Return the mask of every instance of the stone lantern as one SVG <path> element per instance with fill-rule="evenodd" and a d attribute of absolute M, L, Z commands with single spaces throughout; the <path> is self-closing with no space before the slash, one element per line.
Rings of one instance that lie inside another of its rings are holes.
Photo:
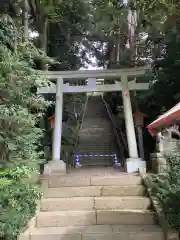
<path fill-rule="evenodd" d="M 147 115 L 139 111 L 138 111 L 134 113 L 135 126 L 138 127 L 143 127 L 144 125 L 144 117 L 148 116 Z"/>
<path fill-rule="evenodd" d="M 144 159 L 144 153 L 143 138 L 142 128 L 144 125 L 144 117 L 148 116 L 147 115 L 139 111 L 135 112 L 134 116 L 134 120 L 135 126 L 137 129 L 138 138 L 139 152 L 141 158 Z"/>

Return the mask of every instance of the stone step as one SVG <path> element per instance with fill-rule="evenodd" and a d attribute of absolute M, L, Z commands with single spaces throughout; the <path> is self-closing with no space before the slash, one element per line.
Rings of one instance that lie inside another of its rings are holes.
<path fill-rule="evenodd" d="M 97 148 L 97 146 L 107 148 L 114 147 L 114 143 L 112 141 L 114 138 L 106 140 L 106 142 L 103 138 L 100 142 L 99 139 L 95 138 L 87 139 L 83 139 L 79 138 L 79 142 L 78 145 L 80 145 L 82 147 L 92 147 L 96 146 Z"/>
<path fill-rule="evenodd" d="M 102 128 L 98 127 L 100 128 L 91 127 L 91 126 L 90 124 L 89 128 L 82 127 L 80 131 L 80 135 L 83 134 L 85 134 L 92 133 L 92 134 L 101 136 L 101 135 L 105 136 L 104 135 L 108 137 L 111 136 L 113 136 L 113 133 L 110 131 L 112 131 L 112 127 L 108 126 L 110 127 L 102 127 L 104 128 L 100 127 Z"/>
<path fill-rule="evenodd" d="M 98 146 L 90 147 L 86 146 L 88 147 L 84 147 L 78 146 L 78 148 L 76 150 L 77 153 L 81 154 L 90 153 L 97 154 L 101 155 L 99 154 L 104 154 L 106 153 L 110 155 L 114 155 L 117 152 L 116 149 L 111 147 L 110 149 L 110 147 L 108 148 L 102 147 L 98 148 Z"/>
<path fill-rule="evenodd" d="M 94 161 L 88 160 L 90 161 L 80 161 L 80 162 L 82 166 L 82 167 L 95 166 L 99 167 L 102 166 L 102 167 L 105 166 L 110 166 L 108 167 L 113 166 L 113 161 L 98 161 L 98 159 Z"/>
<path fill-rule="evenodd" d="M 95 116 L 99 114 L 101 115 L 102 113 L 103 117 L 105 114 L 105 116 L 107 115 L 107 111 L 105 110 L 104 106 L 94 102 L 95 103 L 88 103 L 91 105 L 88 105 L 85 115 L 86 113 L 86 117 L 88 114 L 90 117 Z"/>
<path fill-rule="evenodd" d="M 116 151 L 115 152 L 115 147 L 111 145 L 103 146 L 105 145 L 99 145 L 98 143 L 96 144 L 97 143 L 93 143 L 93 145 L 84 145 L 80 144 L 77 146 L 77 150 L 80 152 L 87 151 L 87 150 L 91 150 L 95 152 L 99 152 L 103 151 L 101 152 L 107 151 L 105 152 L 115 153 Z"/>
<path fill-rule="evenodd" d="M 109 119 L 105 120 L 99 119 L 101 118 L 95 119 L 97 118 L 93 119 L 95 118 L 91 119 L 84 119 L 87 121 L 83 122 L 82 127 L 82 129 L 87 128 L 104 128 L 108 127 L 108 128 L 112 127 L 110 121 L 109 123 Z"/>
<path fill-rule="evenodd" d="M 97 151 L 86 150 L 86 152 L 84 149 L 84 153 L 82 150 L 82 152 L 78 151 L 77 152 L 76 154 L 79 155 L 80 161 L 81 159 L 86 161 L 87 158 L 89 162 L 89 159 L 93 160 L 97 159 L 99 160 L 100 158 L 103 162 L 103 160 L 106 161 L 108 159 L 114 159 L 115 154 L 111 152 L 107 152 L 103 151 L 105 152 L 102 151 L 98 153 Z M 75 156 L 77 155 L 73 155 Z"/>
<path fill-rule="evenodd" d="M 85 113 L 85 118 L 93 118 L 91 117 L 98 118 L 96 117 L 107 118 L 108 117 L 106 112 L 101 110 L 101 109 L 94 108 L 92 109 L 87 109 L 87 113 Z"/>
<path fill-rule="evenodd" d="M 116 137 L 112 134 L 109 134 L 106 132 L 102 134 L 101 133 L 97 134 L 95 133 L 97 132 L 92 133 L 94 132 L 85 132 L 81 134 L 80 132 L 79 137 L 79 141 L 81 141 L 81 140 L 88 143 L 93 143 L 93 141 L 96 141 L 96 143 L 99 139 L 103 141 L 99 142 L 100 144 L 103 143 L 107 144 L 107 143 L 111 141 Z"/>
<path fill-rule="evenodd" d="M 126 209 L 141 210 L 145 210 L 151 207 L 151 202 L 149 198 L 145 197 L 136 196 L 128 197 L 124 197 L 112 196 L 110 197 L 94 197 L 94 209 L 102 210 L 115 209 Z"/>
<path fill-rule="evenodd" d="M 99 153 L 96 152 L 92 153 L 94 152 L 87 153 L 83 152 L 85 153 L 79 153 L 83 156 L 79 156 L 80 160 L 85 160 L 83 161 L 89 160 L 87 161 L 92 160 L 100 160 L 104 161 L 111 160 L 109 161 L 114 160 L 114 156 L 114 154 L 110 153 L 101 153 L 103 152 Z M 108 156 L 103 156 L 104 155 L 108 155 Z M 110 155 L 112 155 L 113 155 L 113 156 L 109 156 Z M 89 156 L 92 155 L 94 156 Z"/>
<path fill-rule="evenodd" d="M 154 212 L 147 210 L 142 210 L 126 209 L 120 210 L 122 209 L 113 209 L 109 210 L 97 210 L 97 224 L 100 225 L 134 225 L 132 224 L 141 225 L 153 225 L 157 223 L 156 215 Z"/>
<path fill-rule="evenodd" d="M 143 196 L 145 193 L 145 187 L 141 185 L 124 185 L 120 186 L 97 186 L 77 187 L 70 187 L 52 188 L 48 188 L 44 193 L 44 198 L 58 198 L 77 197 L 86 197 L 115 196 Z"/>
<path fill-rule="evenodd" d="M 48 180 L 48 187 L 52 188 L 63 187 L 76 187 L 87 186 L 91 186 L 91 179 L 89 177 L 85 177 L 79 176 L 80 177 L 75 177 L 69 176 L 71 177 L 65 176 L 63 176 L 59 178 L 52 178 Z"/>
<path fill-rule="evenodd" d="M 107 147 L 112 146 L 110 147 L 114 146 L 114 143 L 112 142 L 115 138 L 114 137 L 107 139 L 108 138 L 104 139 L 105 138 L 104 136 L 101 138 L 97 138 L 93 136 L 93 137 L 91 136 L 92 137 L 87 136 L 89 137 L 86 137 L 87 135 L 84 137 L 79 137 L 79 144 L 82 146 L 97 146 L 97 145 L 101 147 Z"/>
<path fill-rule="evenodd" d="M 107 186 L 130 185 L 141 185 L 142 181 L 141 177 L 137 175 L 131 174 L 121 173 L 120 175 L 118 174 L 113 175 L 97 176 L 86 177 L 82 176 L 77 177 L 71 176 L 63 176 L 60 178 L 52 178 L 48 180 L 48 186 L 53 188 L 56 187 L 72 187 L 91 186 Z"/>
<path fill-rule="evenodd" d="M 110 151 L 104 149 L 104 150 L 102 149 L 98 151 L 98 149 L 88 149 L 80 150 L 82 149 L 77 149 L 76 152 L 77 153 L 80 155 L 99 155 L 97 156 L 92 156 L 95 157 L 101 157 L 101 159 L 105 159 L 109 157 L 109 158 L 113 158 L 113 157 L 116 153 L 116 151 L 111 150 L 113 149 L 109 150 Z M 87 156 L 80 156 L 80 158 L 87 158 Z M 111 155 L 109 156 L 99 156 L 101 155 Z"/>
<path fill-rule="evenodd" d="M 44 193 L 44 198 L 58 198 L 75 197 L 88 197 L 101 196 L 101 191 L 102 187 L 98 186 L 88 186 L 86 187 L 70 187 L 52 188 L 48 188 Z M 107 189 L 103 192 L 106 194 L 108 194 L 108 190 Z"/>
<path fill-rule="evenodd" d="M 107 134 L 111 134 L 113 133 L 109 130 L 112 130 L 112 124 L 109 119 L 108 119 L 104 121 L 102 121 L 100 117 L 94 117 L 94 120 L 91 120 L 87 118 L 85 118 L 81 128 L 81 131 L 86 130 L 84 131 L 89 130 L 97 130 L 97 132 L 101 131 L 105 131 L 107 127 L 107 130 L 108 128 Z"/>
<path fill-rule="evenodd" d="M 91 133 L 86 133 L 83 135 L 80 134 L 79 137 L 79 143 L 84 144 L 82 143 L 86 143 L 86 145 L 91 145 L 93 146 L 96 142 L 96 144 L 101 146 L 102 145 L 108 145 L 114 141 L 115 137 L 116 136 L 112 136 L 108 137 L 107 135 L 103 135 L 99 136 Z"/>
<path fill-rule="evenodd" d="M 62 211 L 44 212 L 40 212 L 37 214 L 36 223 L 38 228 L 41 227 L 51 227 L 72 226 L 76 226 L 80 225 L 81 226 L 96 225 L 96 212 L 93 210 L 89 211 L 85 210 L 87 211 Z"/>
<path fill-rule="evenodd" d="M 100 161 L 99 159 L 99 162 L 97 158 L 95 161 L 90 161 L 92 160 L 86 161 L 80 161 L 80 162 L 83 168 L 83 166 L 96 166 L 98 167 L 103 166 L 110 166 L 108 167 L 113 166 L 113 161 L 108 160 L 106 161 Z"/>
<path fill-rule="evenodd" d="M 55 227 L 78 226 L 101 225 L 122 225 L 120 224 L 131 225 L 135 224 L 138 225 L 154 225 L 156 222 L 156 217 L 155 213 L 152 212 L 147 210 L 142 210 L 122 209 L 124 210 L 117 209 L 113 209 L 111 210 L 99 210 L 95 211 L 95 210 L 73 211 L 60 211 L 44 212 L 40 212 L 37 214 L 36 221 L 36 227 L 40 228 L 41 227 Z"/>
<path fill-rule="evenodd" d="M 90 110 L 90 113 L 88 117 L 90 119 L 92 119 L 95 114 L 97 113 L 96 111 L 94 115 L 93 113 L 93 109 L 96 110 L 97 110 L 104 115 L 101 119 L 104 121 L 109 118 L 108 117 L 107 110 L 102 106 L 97 107 L 99 106 L 88 106 L 87 111 L 85 113 L 86 117 L 88 114 Z M 92 117 L 91 115 L 92 112 Z"/>
<path fill-rule="evenodd" d="M 102 128 L 92 127 L 92 125 L 88 125 L 90 126 L 88 127 L 83 126 L 81 129 L 79 134 L 81 135 L 82 133 L 82 135 L 90 133 L 94 136 L 95 135 L 99 135 L 101 138 L 101 134 L 102 136 L 113 137 L 112 127 L 108 126 L 107 127 L 105 126 Z"/>
<path fill-rule="evenodd" d="M 100 143 L 108 143 L 112 141 L 114 138 L 115 140 L 115 136 L 113 136 L 109 135 L 109 136 L 105 134 L 98 134 L 90 132 L 86 132 L 88 133 L 79 134 L 79 139 L 82 143 L 83 141 L 86 142 L 94 142 L 92 141 L 98 142 L 100 140 L 99 144 Z"/>
<path fill-rule="evenodd" d="M 100 225 L 99 226 L 95 226 L 67 227 L 57 227 L 33 229 L 30 232 L 30 238 L 19 239 L 22 240 L 50 240 L 48 239 L 55 240 L 109 240 L 150 240 L 154 239 L 157 240 L 164 240 L 164 234 L 160 228 L 154 225 L 155 226 L 149 226 L 127 225 L 116 226 L 104 225 Z"/>
<path fill-rule="evenodd" d="M 86 130 L 88 129 L 85 130 L 80 132 L 79 134 L 79 138 L 86 138 L 84 139 L 89 138 L 91 140 L 92 138 L 103 139 L 104 137 L 104 141 L 109 140 L 114 138 L 114 137 L 110 132 L 111 129 L 105 129 L 102 131 L 98 131 L 95 129 Z"/>
<path fill-rule="evenodd" d="M 90 133 L 98 135 L 99 134 L 110 136 L 112 136 L 112 131 L 111 133 L 112 127 L 110 126 L 104 126 L 100 128 L 101 127 L 97 127 L 90 125 L 88 128 L 83 126 L 80 131 L 80 134 Z"/>
<path fill-rule="evenodd" d="M 87 145 L 79 144 L 77 147 L 77 148 L 80 152 L 88 150 L 91 150 L 95 152 L 96 151 L 98 152 L 103 151 L 107 151 L 113 153 L 115 152 L 115 147 L 112 145 L 108 144 L 107 146 L 103 145 L 99 145 L 98 143 L 96 144 L 97 143 L 93 143 L 93 145 Z"/>
<path fill-rule="evenodd" d="M 95 176 L 91 178 L 91 185 L 94 186 L 99 186 L 97 185 L 106 186 L 111 186 L 116 185 L 114 186 L 123 185 L 132 185 L 132 184 L 136 185 L 142 184 L 142 180 L 140 176 L 132 174 L 121 173 L 120 175 L 108 176 Z"/>
<path fill-rule="evenodd" d="M 97 161 L 97 165 L 99 163 L 109 163 L 107 162 L 112 163 L 113 163 L 114 159 L 113 157 L 108 157 L 104 158 L 100 156 L 98 157 L 80 157 L 80 162 L 83 163 L 81 162 L 87 163 L 91 163 L 92 162 L 96 163 Z"/>
<path fill-rule="evenodd" d="M 100 210 L 113 209 L 132 209 L 145 210 L 149 208 L 151 204 L 151 202 L 149 198 L 145 197 L 122 197 L 115 196 L 111 197 L 82 197 L 60 198 L 56 198 L 42 199 L 40 206 L 41 211 L 66 211 L 91 210 L 96 209 Z"/>
<path fill-rule="evenodd" d="M 93 210 L 94 206 L 94 198 L 92 197 L 72 197 L 70 198 L 56 198 L 42 199 L 41 203 L 40 204 L 40 210 L 43 211 L 68 211 L 89 210 Z"/>
<path fill-rule="evenodd" d="M 87 151 L 93 151 L 94 153 L 98 152 L 96 153 L 107 152 L 112 154 L 116 153 L 117 150 L 116 149 L 114 146 L 99 146 L 97 142 L 97 144 L 94 143 L 94 145 L 88 146 L 89 145 L 85 146 L 84 146 L 80 144 L 77 147 L 76 152 L 80 152 L 79 153 Z"/>
<path fill-rule="evenodd" d="M 114 138 L 107 141 L 106 142 L 102 139 L 97 139 L 91 138 L 91 140 L 90 142 L 87 138 L 85 139 L 81 139 L 80 137 L 79 141 L 78 146 L 81 146 L 81 148 L 84 147 L 84 148 L 88 147 L 90 148 L 94 147 L 96 149 L 99 147 L 105 148 L 110 149 L 108 148 L 113 148 L 114 150 Z"/>
<path fill-rule="evenodd" d="M 144 196 L 145 194 L 145 187 L 141 185 L 123 185 L 121 186 L 102 186 L 101 189 L 101 195 L 104 196 Z"/>
<path fill-rule="evenodd" d="M 100 145 L 106 145 L 110 144 L 113 139 L 115 139 L 115 136 L 111 134 L 112 135 L 108 134 L 105 134 L 107 133 L 103 134 L 87 133 L 82 133 L 84 134 L 79 134 L 79 142 L 84 143 L 85 145 L 89 144 L 89 145 L 94 143 L 95 142 L 93 141 L 98 142 L 98 140 L 100 140 L 102 141 L 99 141 L 99 146 Z"/>
<path fill-rule="evenodd" d="M 113 155 L 113 157 L 116 152 L 117 154 L 117 150 L 114 148 L 104 148 L 102 147 L 98 148 L 98 146 L 95 146 L 91 148 L 90 147 L 82 148 L 81 146 L 77 148 L 76 152 L 80 154 L 91 153 L 101 155 L 99 154 L 103 154 L 107 153 L 109 155 Z"/>
<path fill-rule="evenodd" d="M 104 129 L 104 131 L 107 127 L 108 130 L 112 129 L 112 125 L 110 123 L 108 119 L 108 122 L 102 122 L 101 120 L 97 121 L 87 121 L 87 119 L 85 119 L 86 121 L 82 124 L 81 131 L 82 132 L 83 130 L 92 129 Z M 110 131 L 106 133 L 111 134 L 112 134 Z"/>

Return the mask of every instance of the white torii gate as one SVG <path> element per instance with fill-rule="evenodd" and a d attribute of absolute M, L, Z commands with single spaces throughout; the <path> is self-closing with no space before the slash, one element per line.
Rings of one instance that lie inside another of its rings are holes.
<path fill-rule="evenodd" d="M 149 86 L 149 83 L 135 83 L 133 80 L 129 81 L 128 77 L 135 77 L 140 76 L 145 74 L 146 70 L 150 69 L 150 65 L 145 67 L 140 67 L 123 69 L 103 70 L 96 70 L 62 71 L 45 71 L 40 73 L 50 79 L 54 79 L 58 82 L 51 88 L 44 87 L 38 90 L 38 94 L 56 93 L 55 120 L 53 139 L 52 160 L 50 163 L 45 166 L 45 174 L 51 175 L 55 173 L 60 174 L 66 173 L 66 166 L 64 162 L 60 160 L 61 146 L 62 121 L 63 101 L 63 93 L 67 93 L 88 92 L 103 92 L 122 91 L 124 109 L 126 129 L 129 153 L 129 157 L 126 161 L 126 170 L 130 173 L 138 171 L 138 169 L 142 167 L 145 168 L 145 162 L 139 158 L 138 153 L 134 124 L 131 103 L 129 90 L 148 90 Z M 79 86 L 70 86 L 68 82 L 68 84 L 64 84 L 63 80 L 75 80 L 73 81 L 82 80 L 88 80 L 87 85 Z M 117 79 L 122 80 L 119 82 L 115 80 L 115 84 L 111 84 L 99 85 L 96 84 L 98 79 L 108 80 Z"/>

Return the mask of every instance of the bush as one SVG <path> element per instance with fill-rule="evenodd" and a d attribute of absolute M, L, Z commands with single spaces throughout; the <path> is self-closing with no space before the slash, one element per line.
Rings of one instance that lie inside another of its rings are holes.
<path fill-rule="evenodd" d="M 35 215 L 36 209 L 36 202 L 41 196 L 39 189 L 31 184 L 24 184 L 22 178 L 31 174 L 33 170 L 26 167 L 22 167 L 20 168 L 18 167 L 13 169 L 5 171 L 0 173 L 0 214 L 1 212 L 0 219 L 0 233 L 1 239 L 8 240 L 16 239 L 18 235 L 27 224 L 30 219 Z"/>
<path fill-rule="evenodd" d="M 170 228 L 174 228 L 175 229 L 180 230 L 180 177 L 180 153 L 178 152 L 172 152 L 167 158 L 169 168 L 167 172 L 162 174 L 152 175 L 152 186 L 151 190 L 153 197 L 154 195 L 160 204 L 164 212 Z"/>

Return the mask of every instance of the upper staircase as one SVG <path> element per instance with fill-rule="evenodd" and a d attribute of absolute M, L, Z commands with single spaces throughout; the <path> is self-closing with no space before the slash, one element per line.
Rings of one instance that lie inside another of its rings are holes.
<path fill-rule="evenodd" d="M 106 108 L 103 103 L 101 96 L 90 96 L 88 99 L 87 107 L 85 111 L 84 119 L 80 131 L 78 144 L 75 152 L 83 156 L 80 157 L 80 163 L 84 166 L 112 166 L 114 160 L 113 156 L 98 156 L 101 155 L 110 155 L 117 154 L 117 149 L 115 143 L 115 138 L 112 124 L 109 118 Z M 89 155 L 97 155 L 95 156 L 87 156 Z"/>

